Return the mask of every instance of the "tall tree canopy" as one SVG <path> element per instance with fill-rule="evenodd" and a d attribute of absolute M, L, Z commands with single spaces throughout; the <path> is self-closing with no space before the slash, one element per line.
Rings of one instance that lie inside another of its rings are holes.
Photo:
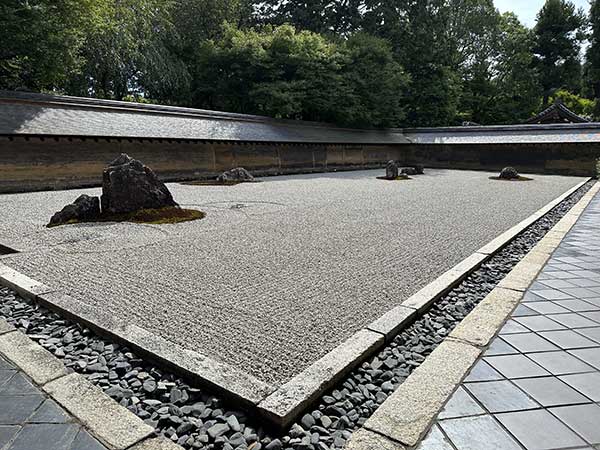
<path fill-rule="evenodd" d="M 581 62 L 579 56 L 582 37 L 582 28 L 585 19 L 582 11 L 576 9 L 573 3 L 567 0 L 547 0 L 538 15 L 536 25 L 534 29 L 535 37 L 535 44 L 533 50 L 536 56 L 536 63 L 540 76 L 540 80 L 543 90 L 544 105 L 548 104 L 549 98 L 554 91 L 563 88 L 578 92 L 581 88 Z"/>
<path fill-rule="evenodd" d="M 574 105 L 599 105 L 600 89 L 600 8 L 597 0 L 592 1 L 589 22 L 589 44 L 585 64 L 585 80 L 582 84 L 581 44 L 586 26 L 582 12 L 567 0 L 546 0 L 533 31 L 523 26 L 514 14 L 501 15 L 490 0 L 6 0 L 0 3 L 0 89 L 22 89 L 180 105 L 268 115 L 275 117 L 327 121 L 359 127 L 454 125 L 466 121 L 485 124 L 522 122 L 554 98 L 566 99 Z"/>

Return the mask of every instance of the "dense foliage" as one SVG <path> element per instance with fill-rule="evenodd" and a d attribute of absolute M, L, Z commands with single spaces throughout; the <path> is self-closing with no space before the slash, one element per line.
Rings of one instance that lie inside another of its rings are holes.
<path fill-rule="evenodd" d="M 3 0 L 0 4 L 0 89 L 18 89 L 171 104 L 271 116 L 279 118 L 324 121 L 355 127 L 435 126 L 475 122 L 484 124 L 519 123 L 554 101 L 561 101 L 577 113 L 598 118 L 600 110 L 600 32 L 600 0 L 592 0 L 589 18 L 568 0 L 546 0 L 533 29 L 526 28 L 513 13 L 500 14 L 491 0 L 238 0 Z"/>

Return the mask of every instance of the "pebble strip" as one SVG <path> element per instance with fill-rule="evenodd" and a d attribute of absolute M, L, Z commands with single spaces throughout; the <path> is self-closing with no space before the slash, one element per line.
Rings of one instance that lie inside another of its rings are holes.
<path fill-rule="evenodd" d="M 326 395 L 282 436 L 273 433 L 242 411 L 233 409 L 217 395 L 189 385 L 181 378 L 139 358 L 127 348 L 98 336 L 89 329 L 63 319 L 58 315 L 20 297 L 7 288 L 0 288 L 0 316 L 61 359 L 67 368 L 82 374 L 113 398 L 156 429 L 157 433 L 188 449 L 243 450 L 330 450 L 343 448 L 353 431 L 362 426 L 381 404 L 444 339 L 461 320 L 467 315 L 591 187 L 594 182 L 589 182 L 533 225 L 441 299 L 425 314 L 391 341 L 383 350 L 349 374 L 337 387 Z"/>

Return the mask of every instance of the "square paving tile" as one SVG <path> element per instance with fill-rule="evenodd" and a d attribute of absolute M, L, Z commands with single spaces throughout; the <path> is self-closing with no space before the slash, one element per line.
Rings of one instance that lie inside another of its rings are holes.
<path fill-rule="evenodd" d="M 37 394 L 38 395 L 16 396 L 0 396 L 0 424 L 21 424 L 40 406 L 44 399 L 43 395 Z"/>
<path fill-rule="evenodd" d="M 15 370 L 0 370 L 0 388 L 1 390 L 2 386 L 9 382 L 15 375 L 18 372 Z"/>
<path fill-rule="evenodd" d="M 501 338 L 518 350 L 523 353 L 560 350 L 556 346 L 540 336 L 534 333 L 523 333 L 525 334 L 506 335 Z"/>
<path fill-rule="evenodd" d="M 73 442 L 79 431 L 79 425 L 71 424 L 31 424 L 25 425 L 8 450 L 48 450 L 48 443 L 52 443 L 52 450 L 70 450 Z"/>
<path fill-rule="evenodd" d="M 589 403 L 592 401 L 557 378 L 553 377 L 546 377 L 544 378 L 534 378 L 515 380 L 514 382 L 530 396 L 543 406 L 545 407 L 576 404 L 583 403 Z"/>
<path fill-rule="evenodd" d="M 570 350 L 569 352 L 589 364 L 593 366 L 600 371 L 600 347 L 595 347 L 597 348 L 593 348 Z"/>
<path fill-rule="evenodd" d="M 108 450 L 103 445 L 90 435 L 87 431 L 82 428 L 77 435 L 72 445 L 71 450 Z M 448 450 L 444 447 L 440 447 L 435 450 Z M 431 450 L 435 449 L 433 448 Z"/>
<path fill-rule="evenodd" d="M 546 410 L 532 410 L 526 411 L 498 414 L 496 417 L 523 445 L 528 450 L 552 450 L 571 447 L 584 446 L 587 444 L 565 425 Z"/>
<path fill-rule="evenodd" d="M 491 344 L 485 353 L 485 356 L 495 356 L 502 355 L 515 354 L 520 353 L 516 349 L 501 339 L 496 338 Z"/>
<path fill-rule="evenodd" d="M 550 409 L 551 413 L 558 417 L 561 421 L 567 425 L 585 439 L 589 444 L 600 444 L 600 406 L 592 404 L 587 405 L 565 406 Z"/>
<path fill-rule="evenodd" d="M 446 419 L 471 416 L 483 414 L 485 412 L 465 390 L 463 387 L 459 387 L 452 396 L 439 415 L 439 419 Z"/>
<path fill-rule="evenodd" d="M 462 450 L 520 450 L 519 444 L 496 422 L 491 415 L 456 419 L 452 419 L 440 422 L 440 425 L 457 449 Z"/>
<path fill-rule="evenodd" d="M 5 448 L 6 444 L 11 441 L 16 434 L 22 427 L 15 425 L 0 425 L 0 449 Z"/>
<path fill-rule="evenodd" d="M 546 290 L 531 291 L 535 294 L 545 299 L 549 300 L 553 300 L 570 299 L 574 297 L 559 290 L 555 289 L 544 289 Z"/>
<path fill-rule="evenodd" d="M 550 331 L 540 332 L 539 334 L 561 348 L 566 350 L 571 349 L 593 347 L 599 347 L 598 343 L 587 338 L 571 330 L 560 330 L 556 331 Z"/>
<path fill-rule="evenodd" d="M 543 301 L 547 301 L 547 299 L 541 297 L 536 295 L 532 292 L 529 290 L 524 293 L 522 300 L 522 303 L 527 303 Z"/>
<path fill-rule="evenodd" d="M 574 279 L 569 279 L 568 282 L 579 287 L 599 287 L 600 285 L 600 281 L 598 281 L 586 278 L 576 278 Z"/>
<path fill-rule="evenodd" d="M 589 398 L 596 402 L 600 402 L 600 372 L 593 372 L 589 373 L 585 373 L 560 376 L 559 378 Z"/>
<path fill-rule="evenodd" d="M 550 373 L 525 356 L 520 354 L 514 355 L 506 355 L 486 357 L 483 359 L 487 362 L 496 370 L 507 378 L 511 379 L 550 375 Z"/>
<path fill-rule="evenodd" d="M 528 316 L 533 315 L 537 315 L 538 313 L 528 307 L 529 303 L 527 304 L 521 304 L 517 307 L 513 313 L 513 317 Z"/>
<path fill-rule="evenodd" d="M 592 305 L 600 307 L 600 297 L 596 297 L 592 298 L 585 298 L 585 301 L 588 303 L 592 304 Z"/>
<path fill-rule="evenodd" d="M 559 280 L 545 280 L 540 283 L 544 284 L 548 288 L 554 289 L 567 288 L 574 287 L 578 287 L 577 285 L 572 283 L 571 281 L 563 280 L 557 279 Z"/>
<path fill-rule="evenodd" d="M 539 408 L 541 406 L 533 400 L 510 381 L 506 380 L 488 382 L 470 383 L 465 386 L 482 405 L 490 412 L 494 413 L 515 411 Z"/>
<path fill-rule="evenodd" d="M 22 395 L 35 394 L 39 393 L 38 389 L 35 387 L 33 385 L 22 373 L 18 372 L 7 382 L 0 386 L 0 396 L 9 395 Z"/>
<path fill-rule="evenodd" d="M 561 291 L 566 293 L 572 297 L 577 298 L 590 298 L 597 297 L 598 293 L 590 289 L 579 287 L 574 288 L 561 288 Z"/>
<path fill-rule="evenodd" d="M 550 301 L 546 301 L 544 302 L 537 302 L 527 305 L 533 310 L 540 314 L 548 314 L 567 313 L 571 311 L 567 309 Z"/>
<path fill-rule="evenodd" d="M 585 328 L 577 329 L 576 332 L 600 344 L 600 327 L 594 327 L 592 328 Z"/>
<path fill-rule="evenodd" d="M 557 322 L 545 316 L 539 315 L 541 316 L 534 316 L 520 317 L 515 319 L 519 324 L 523 325 L 528 328 L 532 331 L 545 331 L 558 330 L 565 329 L 565 327 Z"/>
<path fill-rule="evenodd" d="M 514 320 L 511 319 L 504 325 L 500 331 L 500 335 L 508 334 L 525 333 L 531 331 L 522 325 Z M 526 317 L 540 317 L 538 316 L 523 316 Z"/>
<path fill-rule="evenodd" d="M 580 314 L 585 317 L 596 322 L 600 324 L 600 311 L 595 311 L 593 312 L 581 312 Z"/>
<path fill-rule="evenodd" d="M 574 312 L 598 311 L 600 307 L 579 299 L 574 299 L 570 300 L 563 300 L 555 301 L 556 304 Z"/>
<path fill-rule="evenodd" d="M 566 271 L 546 271 L 542 273 L 549 275 L 552 279 L 562 279 L 579 278 L 578 276 Z"/>
<path fill-rule="evenodd" d="M 454 447 L 452 447 L 447 439 L 443 434 L 438 426 L 439 425 L 434 425 L 429 432 L 424 440 L 419 445 L 416 450 L 454 450 Z"/>
<path fill-rule="evenodd" d="M 583 362 L 565 351 L 557 351 L 553 352 L 531 353 L 527 355 L 530 358 L 553 375 L 562 375 L 594 371 L 595 369 L 591 366 Z"/>
<path fill-rule="evenodd" d="M 599 325 L 591 320 L 579 314 L 575 313 L 569 313 L 565 314 L 557 314 L 545 316 L 550 319 L 563 325 L 569 328 L 577 328 L 594 327 Z"/>
<path fill-rule="evenodd" d="M 465 379 L 465 382 L 487 381 L 500 380 L 505 378 L 499 373 L 484 360 L 479 360 Z"/>
<path fill-rule="evenodd" d="M 4 358 L 0 357 L 0 370 L 15 369 L 16 369 L 13 364 L 5 360 Z"/>
<path fill-rule="evenodd" d="M 576 277 L 587 278 L 594 278 L 594 279 L 598 277 L 598 273 L 588 270 L 580 270 L 578 271 L 569 271 L 569 273 L 570 273 Z"/>
<path fill-rule="evenodd" d="M 28 421 L 30 423 L 66 423 L 70 421 L 70 417 L 66 414 L 64 410 L 58 406 L 55 402 L 47 398 L 42 405 L 38 409 Z"/>

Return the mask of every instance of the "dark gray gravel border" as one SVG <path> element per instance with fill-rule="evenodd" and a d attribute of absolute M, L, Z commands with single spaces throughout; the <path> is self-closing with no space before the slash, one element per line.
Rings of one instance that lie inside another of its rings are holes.
<path fill-rule="evenodd" d="M 206 389 L 190 386 L 185 380 L 138 357 L 126 347 L 94 334 L 90 329 L 63 319 L 59 315 L 22 298 L 7 288 L 0 288 L 0 316 L 61 359 L 69 370 L 80 373 L 114 399 L 155 428 L 156 432 L 189 449 L 242 450 L 327 450 L 343 448 L 353 431 L 360 427 L 386 399 L 425 359 L 466 315 L 486 296 L 589 189 L 594 182 L 590 181 L 519 235 L 512 242 L 439 300 L 418 320 L 401 332 L 376 355 L 348 375 L 282 435 L 275 433 L 253 417 Z"/>

